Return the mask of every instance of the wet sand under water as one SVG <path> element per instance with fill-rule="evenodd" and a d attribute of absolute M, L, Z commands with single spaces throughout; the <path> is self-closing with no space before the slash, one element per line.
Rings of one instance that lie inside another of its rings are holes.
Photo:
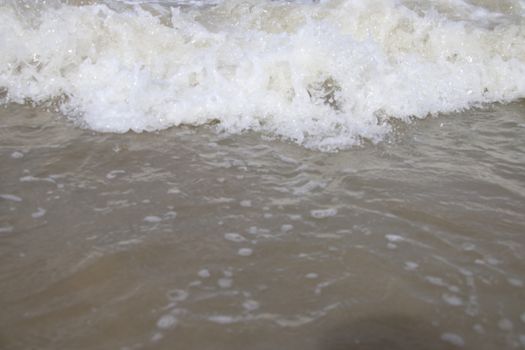
<path fill-rule="evenodd" d="M 155 133 L 115 135 L 95 133 L 78 128 L 62 117 L 33 107 L 10 105 L 0 110 L 0 349 L 302 349 L 330 350 L 351 349 L 525 349 L 525 103 L 518 103 L 423 120 L 399 127 L 389 141 L 331 154 L 316 152 L 253 133 L 234 136 L 220 135 L 207 128 L 175 128 Z"/>

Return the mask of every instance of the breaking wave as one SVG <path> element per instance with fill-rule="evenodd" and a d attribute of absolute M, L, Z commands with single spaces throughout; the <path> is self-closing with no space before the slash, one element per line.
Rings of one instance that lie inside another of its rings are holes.
<path fill-rule="evenodd" d="M 462 110 L 488 103 L 509 101 L 525 97 L 525 33 L 523 1 L 498 2 L 361 0 L 298 1 L 236 0 L 201 2 L 191 0 L 183 2 L 155 1 L 58 2 L 0 1 L 0 96 L 3 102 L 49 104 L 87 128 L 102 132 L 153 131 L 183 124 L 192 125 L 214 124 L 218 129 L 233 133 L 252 130 L 293 141 L 310 148 L 329 150 L 346 148 L 367 139 L 377 143 L 390 132 L 393 119 L 405 121 L 435 114 Z"/>

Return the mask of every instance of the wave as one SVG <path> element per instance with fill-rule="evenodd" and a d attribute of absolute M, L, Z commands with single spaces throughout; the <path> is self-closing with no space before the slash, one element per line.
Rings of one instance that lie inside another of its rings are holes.
<path fill-rule="evenodd" d="M 153 131 L 183 124 L 192 125 L 214 124 L 219 130 L 233 133 L 252 130 L 294 141 L 309 148 L 332 150 L 347 148 L 366 139 L 377 142 L 390 132 L 392 120 L 406 120 L 466 109 L 487 103 L 506 102 L 525 97 L 525 26 L 523 20 L 523 1 L 478 4 L 462 1 L 333 0 L 317 2 L 298 1 L 232 0 L 205 2 L 194 0 L 183 2 L 155 1 L 107 1 L 103 3 L 41 2 L 0 2 L 0 93 L 3 103 L 15 102 L 53 105 L 83 126 L 101 132 Z"/>

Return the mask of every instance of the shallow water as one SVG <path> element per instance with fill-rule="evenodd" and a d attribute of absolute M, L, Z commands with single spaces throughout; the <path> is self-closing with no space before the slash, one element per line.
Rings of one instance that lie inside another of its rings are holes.
<path fill-rule="evenodd" d="M 448 349 L 509 349 L 525 347 L 525 104 L 521 102 L 400 124 L 387 140 L 335 153 L 320 153 L 255 133 L 236 135 L 221 134 L 208 127 L 179 127 L 153 133 L 102 134 L 79 128 L 61 116 L 41 109 L 11 104 L 0 110 L 0 321 L 0 347 L 4 349 Z"/>
<path fill-rule="evenodd" d="M 370 349 L 518 349 L 525 345 L 525 0 L 323 0 L 319 1 L 213 0 L 41 0 L 0 0 L 0 349 L 278 349 L 325 350 Z"/>

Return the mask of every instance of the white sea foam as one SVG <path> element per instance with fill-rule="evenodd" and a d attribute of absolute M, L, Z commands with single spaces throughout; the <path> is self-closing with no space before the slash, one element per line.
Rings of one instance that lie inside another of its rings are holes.
<path fill-rule="evenodd" d="M 158 223 L 162 221 L 162 218 L 161 218 L 157 216 L 147 216 L 142 220 L 148 223 Z"/>
<path fill-rule="evenodd" d="M 45 209 L 38 207 L 36 212 L 35 212 L 31 214 L 32 218 L 36 218 L 35 219 L 43 217 L 46 213 L 47 211 Z"/>
<path fill-rule="evenodd" d="M 417 269 L 418 269 L 419 265 L 418 263 L 410 261 L 406 261 L 404 264 L 404 269 L 409 271 L 413 271 Z"/>
<path fill-rule="evenodd" d="M 254 300 L 246 300 L 242 305 L 244 309 L 248 311 L 252 311 L 257 310 L 260 306 L 259 302 L 258 302 Z"/>
<path fill-rule="evenodd" d="M 253 249 L 249 248 L 240 248 L 238 251 L 238 255 L 248 257 L 246 256 L 251 256 L 253 253 Z"/>
<path fill-rule="evenodd" d="M 317 219 L 322 219 L 335 216 L 336 214 L 337 216 L 337 209 L 333 208 L 329 208 L 327 209 L 323 209 L 311 210 L 310 212 L 311 216 Z"/>
<path fill-rule="evenodd" d="M 15 195 L 9 194 L 0 194 L 0 199 L 3 199 L 8 201 L 21 202 L 22 200 L 23 199 Z"/>
<path fill-rule="evenodd" d="M 175 326 L 177 322 L 177 319 L 172 315 L 168 315 L 163 315 L 157 322 L 157 326 L 162 329 L 167 329 L 171 328 Z"/>
<path fill-rule="evenodd" d="M 19 159 L 24 157 L 24 153 L 17 151 L 15 151 L 11 153 L 11 158 L 15 159 Z"/>
<path fill-rule="evenodd" d="M 198 276 L 202 278 L 209 278 L 211 275 L 208 269 L 203 269 L 198 272 Z"/>
<path fill-rule="evenodd" d="M 229 278 L 220 278 L 217 282 L 218 285 L 222 288 L 228 288 L 232 287 L 233 284 L 233 280 Z"/>
<path fill-rule="evenodd" d="M 13 227 L 11 226 L 8 226 L 4 227 L 0 227 L 0 234 L 5 233 L 9 233 L 13 232 Z"/>
<path fill-rule="evenodd" d="M 226 233 L 224 236 L 225 239 L 234 242 L 242 242 L 246 241 L 246 238 L 243 236 L 237 233 Z"/>
<path fill-rule="evenodd" d="M 459 296 L 445 293 L 445 294 L 442 295 L 442 299 L 448 304 L 452 306 L 459 306 L 463 305 L 463 301 Z"/>
<path fill-rule="evenodd" d="M 442 340 L 458 347 L 463 347 L 465 344 L 465 342 L 463 338 L 457 334 L 453 333 L 445 333 L 441 335 L 441 338 Z"/>
<path fill-rule="evenodd" d="M 152 131 L 182 124 L 199 125 L 214 122 L 218 129 L 233 133 L 245 130 L 257 130 L 314 148 L 330 150 L 348 147 L 365 138 L 378 142 L 391 130 L 390 123 L 394 118 L 406 121 L 438 113 L 460 110 L 485 103 L 514 100 L 525 96 L 525 27 L 522 1 L 505 0 L 503 5 L 476 5 L 474 1 L 329 0 L 311 3 L 306 1 L 224 0 L 213 6 L 168 6 L 144 1 L 142 6 L 132 6 L 108 0 L 103 4 L 79 6 L 33 1 L 27 10 L 19 4 L 28 2 L 7 0 L 0 3 L 0 98 L 5 102 L 55 103 L 63 113 L 94 130 L 107 132 Z"/>

